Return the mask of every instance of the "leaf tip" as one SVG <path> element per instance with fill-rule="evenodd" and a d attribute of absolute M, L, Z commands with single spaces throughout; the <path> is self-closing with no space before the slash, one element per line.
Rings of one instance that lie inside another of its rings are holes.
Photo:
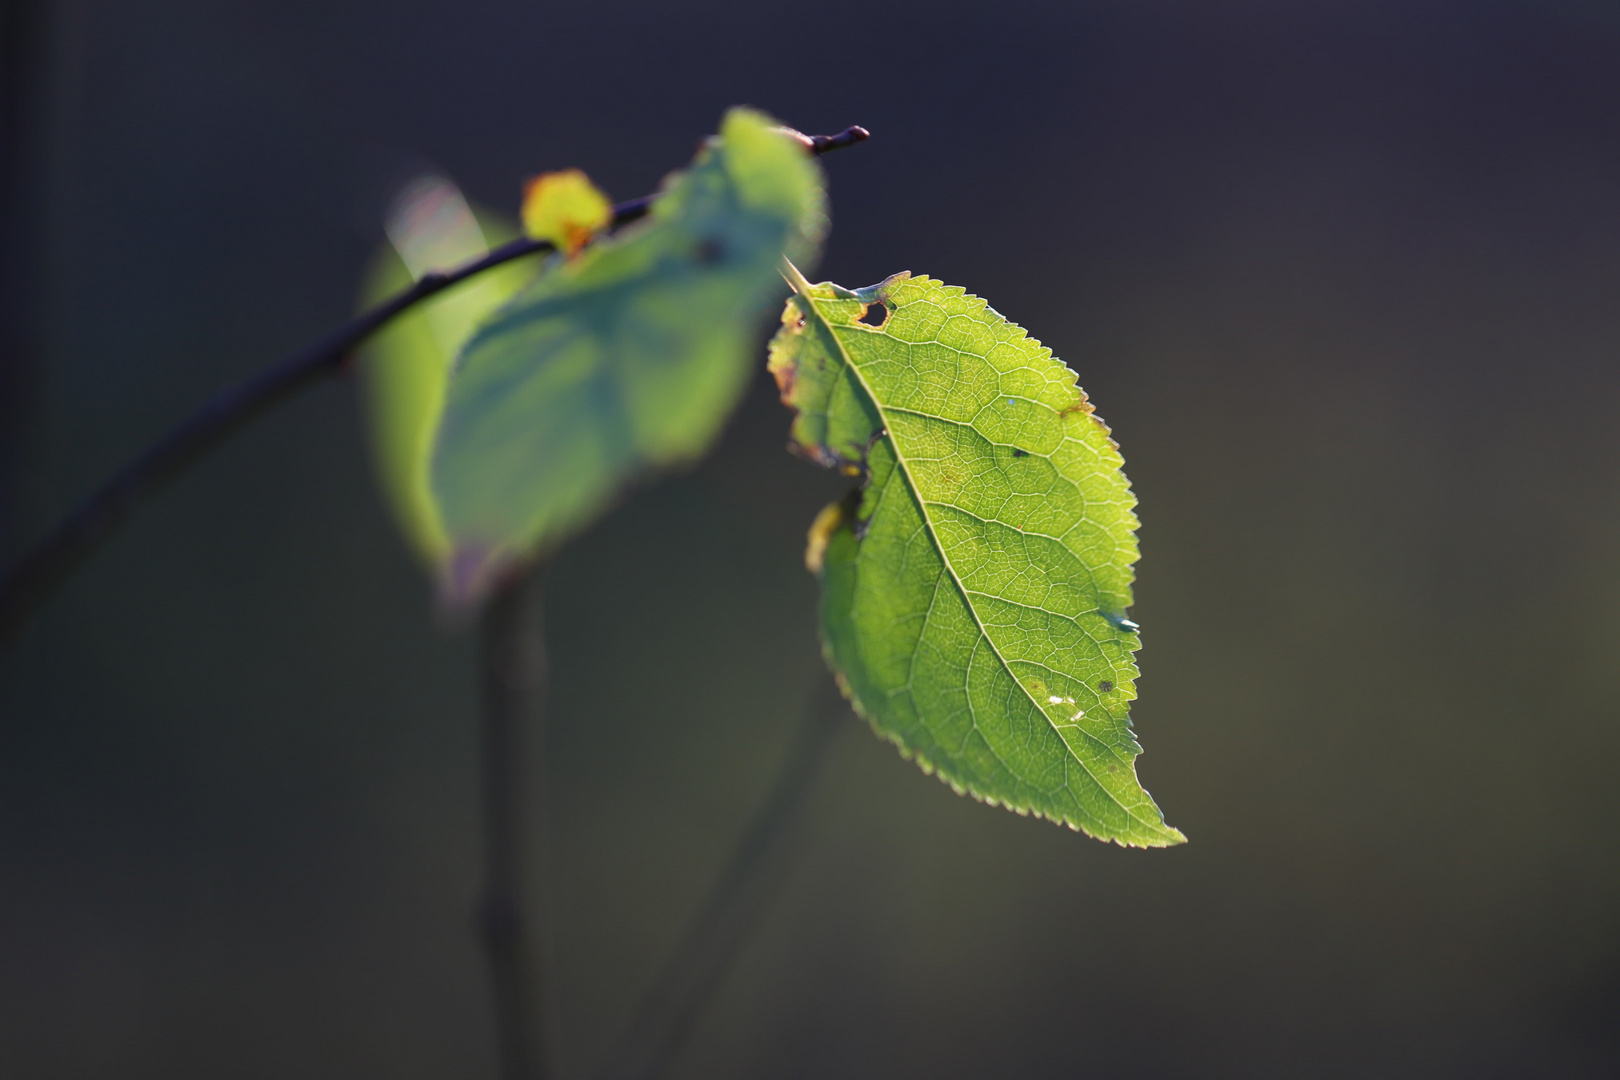
<path fill-rule="evenodd" d="M 440 564 L 438 598 L 441 609 L 454 620 L 475 609 L 504 584 L 521 574 L 530 561 L 508 550 L 477 542 L 464 541 L 448 553 Z"/>
<path fill-rule="evenodd" d="M 816 149 L 816 144 L 814 139 L 800 131 L 787 125 L 778 124 L 767 128 L 771 132 L 784 136 L 792 141 L 809 153 L 814 153 Z"/>

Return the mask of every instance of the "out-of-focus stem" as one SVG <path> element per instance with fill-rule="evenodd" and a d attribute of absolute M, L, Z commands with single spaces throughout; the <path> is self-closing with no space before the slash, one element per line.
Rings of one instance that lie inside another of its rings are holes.
<path fill-rule="evenodd" d="M 604 1074 L 604 1080 L 652 1080 L 665 1074 L 686 1042 L 701 1013 L 725 978 L 741 948 L 778 895 L 801 839 L 804 810 L 825 757 L 849 709 L 831 677 L 825 677 L 811 697 L 794 742 L 769 793 L 673 955 L 642 1000 L 620 1049 Z"/>
<path fill-rule="evenodd" d="M 544 740 L 541 724 L 548 680 L 538 570 L 528 569 L 508 581 L 485 602 L 480 624 L 480 660 L 483 702 L 481 745 L 485 878 L 477 919 L 490 973 L 502 1080 L 546 1080 L 544 987 L 540 969 L 541 930 L 525 891 L 534 879 L 525 872 L 528 828 L 542 831 L 538 811 L 543 806 Z"/>

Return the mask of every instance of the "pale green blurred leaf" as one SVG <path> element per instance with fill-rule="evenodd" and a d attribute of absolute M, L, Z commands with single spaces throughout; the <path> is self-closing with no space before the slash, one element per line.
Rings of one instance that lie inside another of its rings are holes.
<path fill-rule="evenodd" d="M 752 111 L 735 108 L 689 170 L 670 177 L 647 218 L 569 258 L 554 256 L 541 274 L 469 340 L 452 373 L 432 465 L 432 486 L 453 551 L 445 591 L 456 602 L 477 599 L 506 567 L 547 551 L 594 518 L 626 484 L 653 469 L 692 461 L 711 444 L 748 381 L 759 312 L 783 287 L 776 265 L 781 254 L 813 258 L 826 224 L 820 168 L 798 141 L 772 129 L 772 120 Z"/>
<path fill-rule="evenodd" d="M 478 323 L 511 297 L 534 272 L 532 265 L 506 264 L 448 289 L 395 318 L 368 342 L 361 356 L 362 397 L 373 454 L 387 500 L 413 548 L 432 566 L 446 561 L 450 548 L 429 489 L 428 468 L 433 435 L 443 406 L 444 390 L 452 360 Z M 487 216 L 477 217 L 451 182 L 428 174 L 410 182 L 395 200 L 387 220 L 388 241 L 374 257 L 363 287 L 363 305 L 370 306 L 400 292 L 428 271 L 449 269 L 487 253 L 489 241 L 500 243 L 516 234 L 512 226 Z"/>
<path fill-rule="evenodd" d="M 863 490 L 816 522 L 807 559 L 823 579 L 824 647 L 859 712 L 926 770 L 984 801 L 1043 816 L 1124 845 L 1162 846 L 1183 841 L 1138 782 L 1128 708 L 1134 696 L 1136 627 L 1125 618 L 1136 557 L 1134 502 L 1117 448 L 1068 368 L 1021 329 L 960 288 L 902 274 L 863 291 L 809 284 L 790 266 L 793 288 L 769 362 L 795 417 L 794 444 L 809 458 L 868 478 Z"/>

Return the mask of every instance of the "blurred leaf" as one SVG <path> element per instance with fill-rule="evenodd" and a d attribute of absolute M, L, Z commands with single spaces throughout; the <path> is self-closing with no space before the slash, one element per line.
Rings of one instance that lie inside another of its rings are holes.
<path fill-rule="evenodd" d="M 475 601 L 508 566 L 548 550 L 593 519 L 627 483 L 650 469 L 692 461 L 709 446 L 747 383 L 758 312 L 782 286 L 776 265 L 781 254 L 814 257 L 826 224 L 820 168 L 795 139 L 771 130 L 772 121 L 756 112 L 734 108 L 688 170 L 670 177 L 647 218 L 569 258 L 552 257 L 543 272 L 469 340 L 452 375 L 432 466 L 432 484 L 453 549 L 445 593 L 454 602 Z"/>
<path fill-rule="evenodd" d="M 533 267 L 508 263 L 450 288 L 395 318 L 365 346 L 361 362 L 363 401 L 371 445 L 385 494 L 411 545 L 431 566 L 443 563 L 451 549 L 429 489 L 428 470 L 433 433 L 442 409 L 450 363 L 475 326 L 503 303 L 533 274 Z M 430 270 L 451 268 L 487 253 L 487 237 L 501 243 L 515 235 L 511 226 L 492 218 L 477 219 L 454 184 L 441 177 L 426 175 L 411 181 L 394 200 L 386 224 L 389 241 L 373 259 L 362 290 L 362 305 L 370 306 L 400 292 Z"/>
<path fill-rule="evenodd" d="M 613 220 L 613 208 L 609 199 L 578 168 L 557 172 L 545 173 L 532 179 L 526 187 L 521 216 L 525 232 L 530 238 L 549 241 L 568 256 L 576 253 Z"/>
<path fill-rule="evenodd" d="M 1136 556 L 1134 503 L 1116 446 L 1067 367 L 1021 329 L 960 288 L 902 273 L 864 291 L 809 283 L 790 265 L 793 288 L 769 364 L 795 417 L 795 448 L 817 462 L 867 477 L 863 489 L 816 520 L 806 561 L 822 575 L 824 646 L 857 710 L 923 768 L 982 801 L 1044 816 L 1122 845 L 1161 846 L 1182 842 L 1136 779 L 1128 705 L 1134 694 L 1136 626 L 1125 619 Z"/>

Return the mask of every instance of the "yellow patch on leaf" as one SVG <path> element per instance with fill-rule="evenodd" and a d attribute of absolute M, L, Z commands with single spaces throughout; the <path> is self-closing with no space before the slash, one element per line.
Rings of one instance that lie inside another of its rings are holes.
<path fill-rule="evenodd" d="M 560 250 L 571 257 L 588 244 L 595 234 L 611 224 L 613 217 L 612 203 L 580 169 L 545 173 L 531 179 L 526 185 L 522 209 L 524 232 L 533 239 L 551 241 Z"/>
<path fill-rule="evenodd" d="M 805 559 L 806 568 L 812 573 L 819 575 L 824 567 L 826 551 L 833 535 L 846 521 L 848 514 L 844 502 L 835 502 L 823 508 L 817 515 L 808 532 Z"/>

